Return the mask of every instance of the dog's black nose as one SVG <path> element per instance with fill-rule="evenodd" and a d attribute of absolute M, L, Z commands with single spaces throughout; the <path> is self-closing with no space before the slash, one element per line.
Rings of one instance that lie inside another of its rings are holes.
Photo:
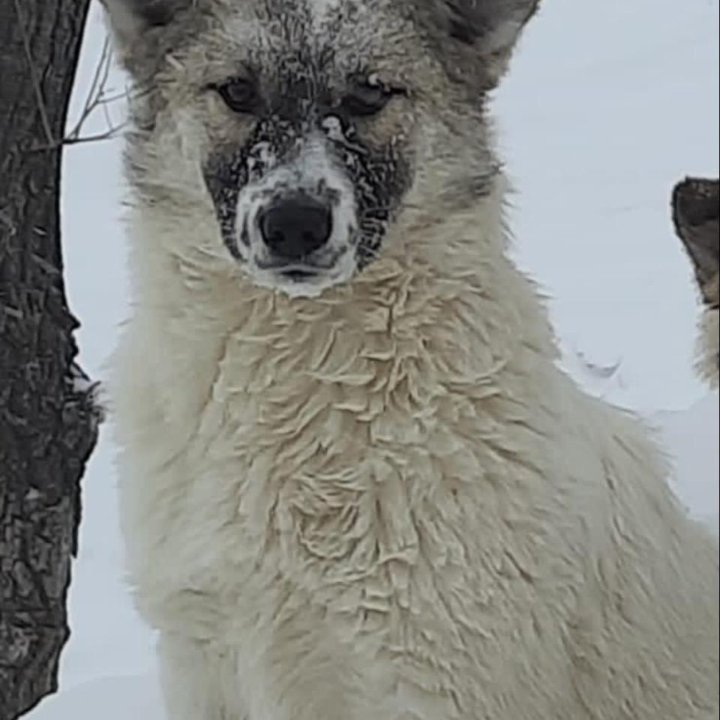
<path fill-rule="evenodd" d="M 322 246 L 328 241 L 332 228 L 332 214 L 329 208 L 317 201 L 305 195 L 278 200 L 262 213 L 259 222 L 264 241 L 275 255 L 296 260 L 308 255 Z"/>

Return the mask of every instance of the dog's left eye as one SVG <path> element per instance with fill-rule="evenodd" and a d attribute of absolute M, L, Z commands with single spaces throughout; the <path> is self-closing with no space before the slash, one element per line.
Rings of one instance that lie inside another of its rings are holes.
<path fill-rule="evenodd" d="M 381 84 L 377 83 L 375 84 L 360 84 L 354 87 L 352 91 L 343 98 L 341 104 L 343 110 L 350 115 L 354 116 L 365 117 L 375 115 L 385 108 L 391 98 L 396 92 Z"/>
<path fill-rule="evenodd" d="M 249 79 L 243 78 L 235 78 L 215 88 L 230 110 L 237 113 L 250 113 L 257 109 L 260 99 L 256 83 Z"/>

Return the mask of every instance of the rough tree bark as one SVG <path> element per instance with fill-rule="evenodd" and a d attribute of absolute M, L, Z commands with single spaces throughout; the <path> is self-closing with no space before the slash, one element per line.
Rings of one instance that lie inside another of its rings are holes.
<path fill-rule="evenodd" d="M 78 323 L 69 312 L 64 291 L 59 236 L 59 212 L 61 141 L 89 0 L 0 0 L 0 720 L 15 720 L 56 689 L 59 656 L 69 634 L 66 611 L 71 559 L 76 549 L 80 509 L 79 481 L 96 439 L 98 417 L 94 409 L 92 388 L 75 363 L 77 351 L 72 334 Z"/>

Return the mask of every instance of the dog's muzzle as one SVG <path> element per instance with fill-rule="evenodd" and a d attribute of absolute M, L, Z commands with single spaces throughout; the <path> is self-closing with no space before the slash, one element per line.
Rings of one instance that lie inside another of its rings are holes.
<path fill-rule="evenodd" d="M 248 272 L 257 284 L 282 291 L 294 296 L 316 296 L 329 287 L 347 281 L 356 271 L 356 231 L 355 198 L 352 184 L 328 153 L 324 142 L 312 141 L 289 161 L 270 168 L 259 178 L 243 188 L 237 201 L 238 248 Z"/>
<path fill-rule="evenodd" d="M 258 224 L 263 241 L 270 253 L 272 260 L 276 263 L 285 262 L 291 264 L 310 260 L 313 253 L 325 246 L 331 236 L 333 225 L 332 209 L 321 202 L 306 195 L 297 195 L 278 199 L 259 213 Z"/>

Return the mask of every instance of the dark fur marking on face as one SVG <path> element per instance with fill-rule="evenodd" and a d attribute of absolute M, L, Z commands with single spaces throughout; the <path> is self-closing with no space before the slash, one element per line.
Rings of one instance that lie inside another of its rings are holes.
<path fill-rule="evenodd" d="M 274 158 L 281 158 L 287 155 L 297 141 L 297 132 L 293 125 L 276 117 L 264 119 L 259 121 L 244 146 L 220 152 L 212 156 L 203 168 L 203 176 L 214 205 L 224 243 L 234 258 L 243 259 L 237 245 L 237 208 L 240 192 L 250 182 L 258 180 L 267 172 L 267 161 L 261 152 L 266 149 Z M 249 229 L 245 221 L 240 231 L 240 240 L 244 245 L 249 246 Z"/>
<path fill-rule="evenodd" d="M 348 174 L 354 189 L 357 212 L 358 234 L 356 249 L 358 268 L 363 269 L 377 257 L 393 213 L 398 209 L 405 193 L 410 186 L 412 175 L 409 161 L 393 141 L 379 148 L 364 143 L 355 136 L 353 144 L 349 146 L 341 145 L 335 148 Z"/>
<path fill-rule="evenodd" d="M 237 244 L 237 204 L 240 191 L 248 181 L 247 158 L 247 153 L 240 151 L 227 157 L 219 155 L 211 158 L 203 169 L 204 179 L 214 205 L 223 241 L 233 257 L 238 260 L 243 259 Z M 247 243 L 247 228 L 243 227 L 241 235 Z"/>
<path fill-rule="evenodd" d="M 408 161 L 394 142 L 377 148 L 358 139 L 356 133 L 352 133 L 354 137 L 352 144 L 328 139 L 329 151 L 340 169 L 344 171 L 353 190 L 357 214 L 357 226 L 355 239 L 358 267 L 363 268 L 376 258 L 393 212 L 399 208 L 403 196 L 411 182 L 411 171 Z M 288 128 L 279 126 L 270 119 L 260 123 L 247 144 L 229 155 L 221 154 L 210 159 L 202 172 L 214 205 L 224 243 L 234 258 L 243 259 L 238 247 L 237 208 L 240 192 L 247 183 L 261 178 L 267 169 L 261 165 L 254 167 L 252 162 L 253 150 L 265 143 L 273 156 L 287 159 L 288 144 L 294 144 L 296 136 L 289 142 Z M 318 184 L 317 192 L 333 205 L 338 203 L 337 191 Z M 240 241 L 249 245 L 248 228 L 244 225 L 240 230 Z M 272 188 L 272 196 L 282 192 L 283 185 Z"/>

